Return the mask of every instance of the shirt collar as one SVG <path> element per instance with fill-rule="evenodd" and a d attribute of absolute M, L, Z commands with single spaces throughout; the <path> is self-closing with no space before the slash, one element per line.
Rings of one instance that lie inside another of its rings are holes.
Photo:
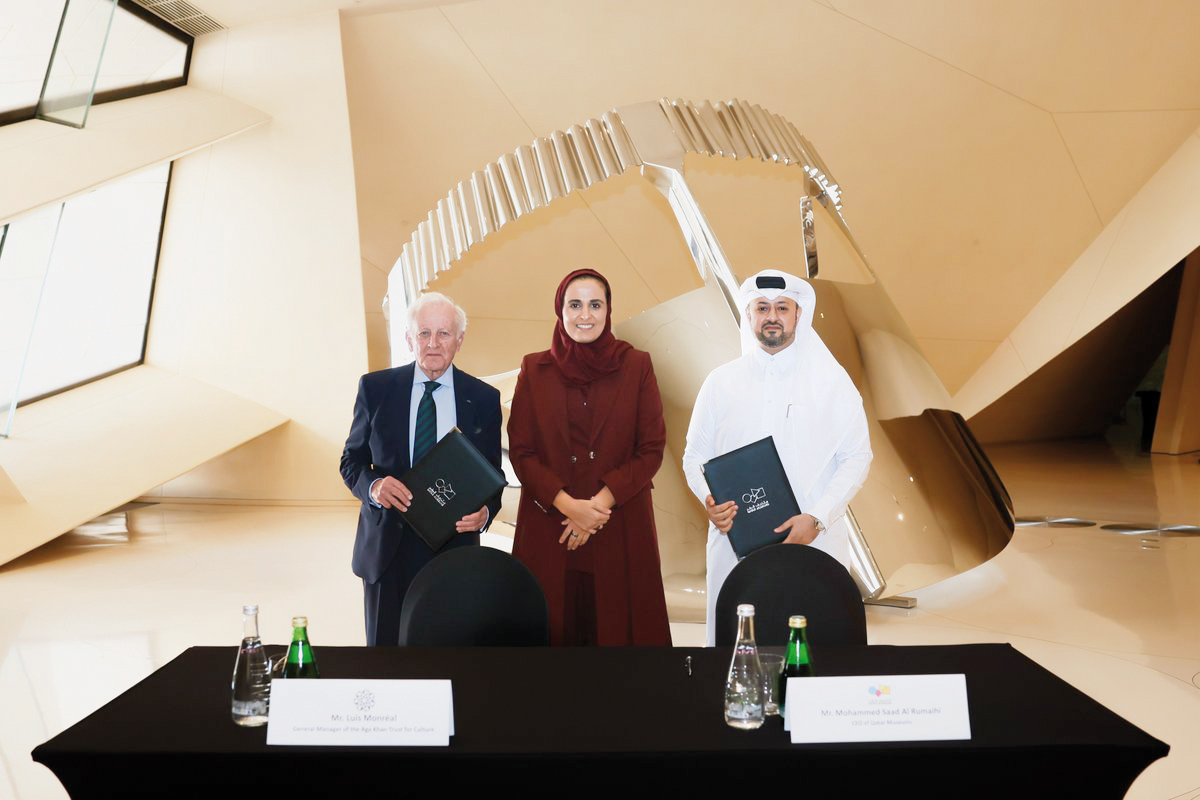
<path fill-rule="evenodd" d="M 454 385 L 453 375 L 454 371 L 452 363 L 436 381 L 439 385 L 453 389 Z M 414 387 L 420 386 L 423 388 L 424 383 L 428 382 L 430 379 L 414 361 Z"/>

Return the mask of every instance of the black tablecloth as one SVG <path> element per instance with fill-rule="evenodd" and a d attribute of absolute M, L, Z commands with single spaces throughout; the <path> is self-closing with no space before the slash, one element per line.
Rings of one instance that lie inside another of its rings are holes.
<path fill-rule="evenodd" d="M 316 648 L 323 678 L 449 678 L 453 682 L 456 734 L 447 748 L 267 747 L 266 728 L 242 729 L 229 719 L 229 685 L 236 648 L 193 647 L 115 700 L 33 751 L 33 758 L 52 769 L 73 797 L 211 795 L 215 788 L 303 789 L 310 798 L 362 792 L 385 796 L 471 787 L 509 787 L 570 793 L 578 789 L 752 791 L 778 792 L 838 788 L 845 797 L 1120 797 L 1143 768 L 1168 753 L 1168 747 L 1116 715 L 1006 645 L 824 647 L 815 657 L 823 675 L 966 673 L 972 740 L 948 742 L 792 745 L 777 717 L 756 731 L 736 731 L 722 722 L 723 687 L 730 654 L 729 649 L 672 648 Z M 693 673 L 689 678 L 683 662 L 692 657 Z"/>

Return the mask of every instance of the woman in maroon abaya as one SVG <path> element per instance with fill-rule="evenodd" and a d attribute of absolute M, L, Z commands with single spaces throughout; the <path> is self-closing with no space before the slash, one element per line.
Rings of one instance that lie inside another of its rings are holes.
<path fill-rule="evenodd" d="M 570 273 L 559 286 L 555 298 L 556 322 L 550 350 L 525 356 L 513 398 L 508 428 L 510 459 L 522 486 L 513 552 L 536 575 L 548 600 L 552 644 L 670 645 L 670 638 L 651 497 L 651 480 L 662 461 L 665 439 L 661 400 L 649 355 L 614 337 L 611 332 L 611 291 L 607 280 L 595 270 L 583 269 Z"/>

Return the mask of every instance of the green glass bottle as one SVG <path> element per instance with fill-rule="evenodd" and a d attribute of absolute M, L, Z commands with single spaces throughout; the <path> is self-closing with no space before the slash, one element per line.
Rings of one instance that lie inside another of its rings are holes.
<path fill-rule="evenodd" d="M 797 677 L 814 677 L 815 672 L 807 640 L 807 620 L 805 616 L 799 615 L 789 616 L 789 638 L 786 651 L 783 674 L 779 696 L 779 706 L 782 715 L 785 709 L 787 682 L 788 678 Z"/>
<path fill-rule="evenodd" d="M 283 678 L 318 678 L 319 674 L 314 655 L 307 636 L 307 618 L 303 616 L 298 616 L 292 618 L 293 634 L 292 641 L 288 649 L 283 674 Z"/>

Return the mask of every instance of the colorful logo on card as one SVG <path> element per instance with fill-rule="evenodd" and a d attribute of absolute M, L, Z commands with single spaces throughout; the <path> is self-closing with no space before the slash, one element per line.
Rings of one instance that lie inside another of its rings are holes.
<path fill-rule="evenodd" d="M 871 686 L 868 690 L 869 694 L 877 698 L 886 695 L 890 696 L 891 692 L 890 686 L 884 685 L 881 684 L 879 687 Z"/>

